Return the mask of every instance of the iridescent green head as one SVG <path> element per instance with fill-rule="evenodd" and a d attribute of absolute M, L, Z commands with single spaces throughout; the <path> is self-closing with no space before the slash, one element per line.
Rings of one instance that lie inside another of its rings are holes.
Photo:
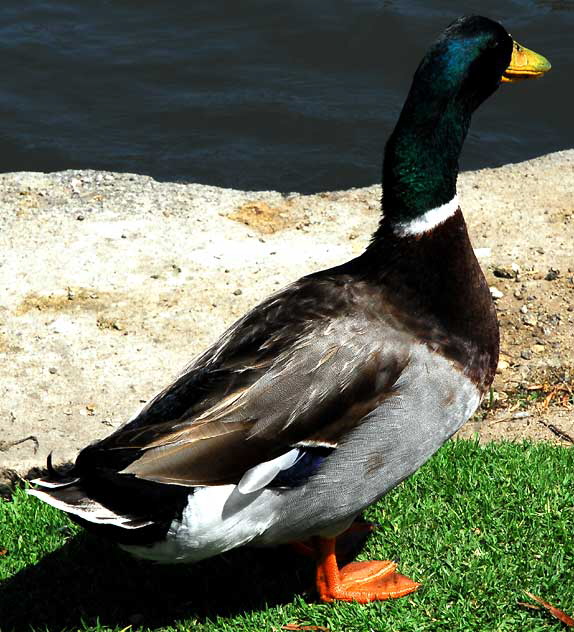
<path fill-rule="evenodd" d="M 472 16 L 458 19 L 445 30 L 429 49 L 415 73 L 407 104 L 420 97 L 430 100 L 429 106 L 446 105 L 452 102 L 463 102 L 465 107 L 474 109 L 495 91 L 505 70 L 509 65 L 512 53 L 513 41 L 511 37 L 501 25 L 487 18 Z"/>
<path fill-rule="evenodd" d="M 542 57 L 517 45 L 501 25 L 487 18 L 475 16 L 460 18 L 451 24 L 430 47 L 415 73 L 410 91 L 395 129 L 386 146 L 383 176 L 384 209 L 389 221 L 408 221 L 448 202 L 455 196 L 459 156 L 474 110 L 498 88 L 502 80 L 514 80 L 538 76 L 549 70 L 550 64 Z"/>

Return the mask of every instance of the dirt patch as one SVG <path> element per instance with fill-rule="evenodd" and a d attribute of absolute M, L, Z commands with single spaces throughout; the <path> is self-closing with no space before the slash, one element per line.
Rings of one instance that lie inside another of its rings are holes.
<path fill-rule="evenodd" d="M 497 439 L 543 439 L 566 445 L 574 445 L 574 367 L 545 367 L 533 370 L 520 382 L 515 381 L 511 371 L 503 370 L 497 378 L 489 397 L 483 403 L 480 409 L 466 427 L 461 431 L 461 435 L 468 437 L 471 432 L 478 430 L 482 441 Z"/>
<path fill-rule="evenodd" d="M 75 288 L 67 287 L 65 293 L 61 294 L 52 294 L 44 296 L 33 293 L 27 294 L 14 311 L 17 316 L 23 315 L 32 310 L 45 311 L 53 311 L 58 312 L 79 309 L 98 309 L 100 305 L 96 302 L 101 298 L 96 291 L 83 288 Z"/>
<path fill-rule="evenodd" d="M 228 215 L 229 219 L 240 222 L 264 235 L 269 235 L 293 226 L 297 227 L 300 221 L 306 221 L 301 218 L 294 217 L 292 205 L 288 203 L 280 207 L 276 206 L 272 206 L 263 201 L 255 201 L 246 203 L 239 208 Z"/>

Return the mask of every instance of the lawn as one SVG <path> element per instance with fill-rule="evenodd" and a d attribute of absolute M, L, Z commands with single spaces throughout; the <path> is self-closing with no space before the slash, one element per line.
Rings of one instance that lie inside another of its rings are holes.
<path fill-rule="evenodd" d="M 0 502 L 0 630 L 119 630 L 275 631 L 290 623 L 328 628 L 331 632 L 509 631 L 565 630 L 564 626 L 545 611 L 528 610 L 516 603 L 528 600 L 523 591 L 533 592 L 570 614 L 574 613 L 574 449 L 543 444 L 492 443 L 483 447 L 472 441 L 453 441 L 446 445 L 426 466 L 368 511 L 365 517 L 382 525 L 369 539 L 359 558 L 400 559 L 400 571 L 423 583 L 421 591 L 400 600 L 367 605 L 318 603 L 313 593 L 313 563 L 287 549 L 235 552 L 188 567 L 164 567 L 136 561 L 106 543 L 88 536 L 59 513 L 18 490 L 12 502 Z"/>

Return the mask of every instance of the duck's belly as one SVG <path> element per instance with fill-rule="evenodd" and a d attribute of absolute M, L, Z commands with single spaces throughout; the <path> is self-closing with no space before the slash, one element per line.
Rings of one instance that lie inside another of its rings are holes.
<path fill-rule="evenodd" d="M 249 494 L 239 494 L 235 485 L 222 485 L 224 486 L 195 488 L 190 494 L 180 520 L 173 521 L 164 539 L 150 546 L 121 545 L 123 549 L 136 556 L 162 563 L 185 563 L 194 562 L 217 555 L 231 549 L 248 544 L 269 529 L 280 513 L 279 506 L 284 500 L 281 493 L 275 490 L 265 489 Z"/>

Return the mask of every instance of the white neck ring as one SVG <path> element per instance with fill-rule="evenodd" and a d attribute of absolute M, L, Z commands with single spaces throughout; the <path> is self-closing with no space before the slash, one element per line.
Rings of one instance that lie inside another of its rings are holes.
<path fill-rule="evenodd" d="M 402 237 L 420 235 L 432 230 L 454 215 L 459 207 L 459 202 L 456 194 L 452 200 L 438 207 L 429 210 L 420 216 L 406 222 L 398 222 L 392 225 L 393 231 L 397 236 Z"/>

